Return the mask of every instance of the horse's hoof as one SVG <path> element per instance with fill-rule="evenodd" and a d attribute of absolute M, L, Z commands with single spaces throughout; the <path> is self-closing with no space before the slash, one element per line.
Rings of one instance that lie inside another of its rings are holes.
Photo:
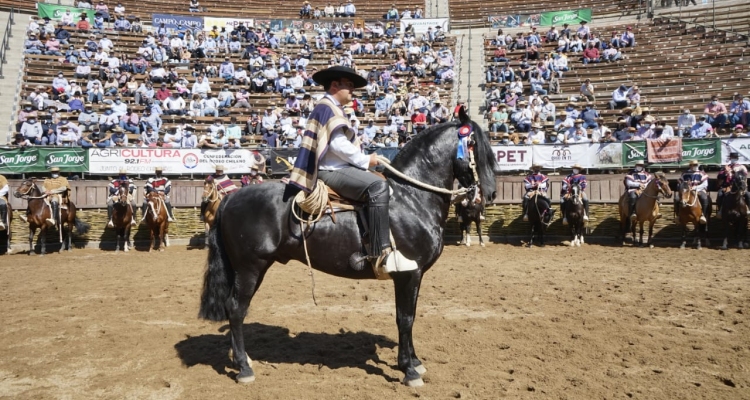
<path fill-rule="evenodd" d="M 685 244 L 683 243 L 679 248 L 683 250 L 685 249 Z"/>
<path fill-rule="evenodd" d="M 423 364 L 421 365 L 417 365 L 419 366 L 414 367 L 415 371 L 419 374 L 422 375 L 426 374 L 427 371 Z"/>
<path fill-rule="evenodd" d="M 465 245 L 466 247 L 470 247 L 471 245 L 471 244 L 467 242 Z"/>
<path fill-rule="evenodd" d="M 242 373 L 237 376 L 237 382 L 242 384 L 246 384 L 251 383 L 255 381 L 255 376 L 253 372 L 252 371 L 245 375 L 242 374 Z"/>
<path fill-rule="evenodd" d="M 653 244 L 649 244 L 649 248 L 652 249 L 654 248 L 654 245 Z"/>
<path fill-rule="evenodd" d="M 163 252 L 165 250 L 163 248 L 159 248 L 158 250 L 159 252 Z"/>
<path fill-rule="evenodd" d="M 485 247 L 485 244 L 484 243 L 480 243 L 481 248 L 482 247 Z"/>
<path fill-rule="evenodd" d="M 403 382 L 404 385 L 408 387 L 420 387 L 424 386 L 424 382 L 422 378 L 417 378 L 419 379 L 406 380 L 406 378 Z"/>

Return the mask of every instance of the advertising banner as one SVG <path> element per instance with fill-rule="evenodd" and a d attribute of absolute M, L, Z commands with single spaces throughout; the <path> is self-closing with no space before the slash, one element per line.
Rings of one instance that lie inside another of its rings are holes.
<path fill-rule="evenodd" d="M 681 164 L 686 164 L 691 160 L 697 160 L 702 165 L 717 165 L 722 163 L 721 152 L 721 141 L 716 139 L 710 139 L 706 140 L 682 140 L 682 160 Z"/>
<path fill-rule="evenodd" d="M 73 23 L 77 23 L 80 19 L 80 15 L 84 12 L 87 16 L 87 19 L 92 25 L 95 17 L 95 10 L 91 9 L 84 9 L 73 7 L 43 3 L 37 3 L 38 16 L 41 18 L 47 17 L 54 21 L 58 21 L 67 10 L 70 10 L 70 12 L 73 17 Z"/>
<path fill-rule="evenodd" d="M 632 141 L 628 142 L 622 142 L 622 162 L 623 166 L 633 166 L 636 162 L 641 161 L 646 161 L 646 145 L 645 141 Z"/>
<path fill-rule="evenodd" d="M 531 145 L 533 161 L 536 164 L 540 164 L 545 168 L 553 168 L 570 167 L 576 163 L 584 165 L 588 164 L 588 144 L 570 145 L 545 144 L 543 145 Z"/>
<path fill-rule="evenodd" d="M 180 27 L 183 26 L 189 29 L 197 29 L 204 30 L 204 21 L 203 17 L 187 16 L 183 15 L 161 14 L 152 14 L 153 27 L 157 27 L 162 23 L 164 23 L 166 28 L 176 30 Z"/>
<path fill-rule="evenodd" d="M 234 18 L 205 17 L 203 19 L 203 31 L 211 31 L 215 25 L 219 30 L 223 27 L 229 32 L 238 26 L 243 24 L 247 27 L 254 27 L 254 19 Z"/>
<path fill-rule="evenodd" d="M 50 167 L 58 167 L 65 172 L 86 172 L 88 169 L 88 159 L 86 150 L 79 148 L 28 148 L 24 149 L 4 149 L 0 150 L 0 173 L 12 174 L 31 173 L 40 173 L 47 172 Z"/>
<path fill-rule="evenodd" d="M 670 139 L 654 139 L 646 141 L 647 147 L 647 158 L 649 163 L 656 163 L 660 164 L 671 163 L 679 163 L 682 158 L 682 138 L 672 138 Z"/>
<path fill-rule="evenodd" d="M 136 174 L 152 173 L 156 166 L 164 167 L 164 174 L 213 174 L 215 165 L 223 165 L 227 173 L 235 174 L 248 173 L 255 162 L 255 155 L 257 151 L 246 149 L 212 149 L 208 150 L 196 149 L 125 148 L 111 148 L 97 149 L 89 149 L 89 172 L 93 174 L 116 174 L 120 168 L 125 168 L 129 173 Z"/>
<path fill-rule="evenodd" d="M 492 146 L 493 153 L 495 154 L 497 164 L 500 170 L 504 171 L 519 170 L 529 170 L 532 164 L 532 151 L 530 146 Z"/>
<path fill-rule="evenodd" d="M 584 168 L 600 168 L 604 169 L 611 168 L 622 168 L 622 154 L 623 148 L 622 143 L 590 143 L 587 150 L 588 156 L 588 160 L 587 164 L 580 162 Z"/>
<path fill-rule="evenodd" d="M 545 12 L 541 14 L 541 18 L 540 25 L 543 26 L 553 26 L 551 25 L 559 26 L 567 23 L 574 27 L 582 21 L 590 22 L 592 17 L 592 9 L 580 9 L 578 10 L 573 10 L 549 12 Z"/>
<path fill-rule="evenodd" d="M 721 141 L 721 151 L 720 160 L 716 163 L 723 164 L 728 162 L 730 152 L 735 152 L 739 153 L 739 162 L 743 164 L 750 164 L 750 138 L 737 138 L 733 139 L 725 139 Z"/>
<path fill-rule="evenodd" d="M 404 33 L 407 26 L 411 24 L 416 34 L 423 33 L 427 32 L 429 27 L 432 27 L 434 31 L 437 26 L 440 26 L 444 33 L 449 31 L 449 18 L 441 18 L 425 19 L 421 18 L 419 19 L 400 19 L 400 29 L 401 33 Z"/>

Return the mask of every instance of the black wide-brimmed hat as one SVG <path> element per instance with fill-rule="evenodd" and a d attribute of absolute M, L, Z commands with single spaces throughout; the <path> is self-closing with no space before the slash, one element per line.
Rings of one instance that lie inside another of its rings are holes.
<path fill-rule="evenodd" d="M 324 86 L 335 79 L 346 78 L 352 81 L 355 88 L 361 88 L 367 86 L 367 80 L 357 73 L 354 69 L 341 66 L 336 66 L 318 71 L 312 77 L 315 82 Z"/>

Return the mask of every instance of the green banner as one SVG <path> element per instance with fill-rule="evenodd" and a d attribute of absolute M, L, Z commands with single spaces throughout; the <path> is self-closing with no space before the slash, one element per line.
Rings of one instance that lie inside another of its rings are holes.
<path fill-rule="evenodd" d="M 592 18 L 592 9 L 580 9 L 578 10 L 557 11 L 551 12 L 545 12 L 541 14 L 540 25 L 543 26 L 553 26 L 551 25 L 559 26 L 565 23 L 572 25 L 578 24 L 582 21 L 590 22 Z"/>
<path fill-rule="evenodd" d="M 0 173 L 12 174 L 33 173 L 45 172 L 51 167 L 59 167 L 61 171 L 70 172 L 84 172 L 88 171 L 88 153 L 85 149 L 79 148 L 38 148 L 33 147 L 22 149 L 0 149 Z"/>
<path fill-rule="evenodd" d="M 655 164 L 661 166 L 671 166 L 686 165 L 692 160 L 696 160 L 702 165 L 720 165 L 722 161 L 721 156 L 721 141 L 717 139 L 701 139 L 697 140 L 683 139 L 682 144 L 682 160 L 679 164 L 675 163 Z M 646 141 L 633 141 L 631 142 L 623 142 L 622 155 L 622 160 L 623 166 L 632 166 L 638 161 L 647 161 L 647 156 Z"/>
<path fill-rule="evenodd" d="M 41 19 L 47 17 L 57 22 L 68 9 L 73 17 L 73 22 L 77 23 L 80 19 L 81 12 L 87 15 L 89 24 L 93 24 L 95 14 L 95 10 L 91 9 L 84 9 L 73 7 L 43 3 L 37 3 L 38 15 Z"/>

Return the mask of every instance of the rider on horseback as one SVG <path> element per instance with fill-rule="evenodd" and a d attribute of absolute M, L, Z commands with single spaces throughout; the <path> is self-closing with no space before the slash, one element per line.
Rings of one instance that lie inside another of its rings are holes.
<path fill-rule="evenodd" d="M 166 206 L 168 217 L 168 221 L 172 222 L 174 219 L 172 211 L 172 207 L 169 196 L 171 189 L 171 181 L 166 177 L 162 175 L 163 167 L 155 167 L 155 176 L 148 179 L 145 185 L 145 189 L 146 195 L 154 191 L 162 195 Z M 145 217 L 147 211 L 148 203 L 145 195 L 142 206 L 142 215 Z"/>
<path fill-rule="evenodd" d="M 635 211 L 636 202 L 641 193 L 651 181 L 654 177 L 644 169 L 645 162 L 641 160 L 636 162 L 634 169 L 627 174 L 625 178 L 625 184 L 628 196 L 629 212 L 630 218 L 637 218 Z"/>
<path fill-rule="evenodd" d="M 351 68 L 337 66 L 322 70 L 314 74 L 313 80 L 324 87 L 326 94 L 316 105 L 309 117 L 306 131 L 290 179 L 290 183 L 308 193 L 315 190 L 318 178 L 343 197 L 349 199 L 366 203 L 366 217 L 370 240 L 369 259 L 376 268 L 384 264 L 392 250 L 390 238 L 389 215 L 389 184 L 380 177 L 368 171 L 370 167 L 376 166 L 378 162 L 376 154 L 366 155 L 361 151 L 357 134 L 341 109 L 351 101 L 354 89 L 365 87 L 368 82 Z"/>
<path fill-rule="evenodd" d="M 682 174 L 679 181 L 681 183 L 686 181 L 689 185 L 691 190 L 695 190 L 701 206 L 702 214 L 699 220 L 701 224 L 707 223 L 706 216 L 711 212 L 708 208 L 709 204 L 707 191 L 708 187 L 708 176 L 704 171 L 699 169 L 699 163 L 696 159 L 689 162 L 689 169 Z M 681 201 L 681 191 L 675 191 L 675 206 L 676 214 L 678 214 Z"/>
<path fill-rule="evenodd" d="M 735 152 L 730 152 L 729 157 L 729 162 L 718 174 L 717 179 L 719 186 L 719 190 L 717 194 L 717 202 L 718 206 L 717 217 L 721 219 L 722 206 L 724 194 L 731 189 L 733 176 L 735 172 L 744 171 L 747 175 L 747 170 L 745 166 L 739 163 L 739 153 Z M 748 215 L 750 215 L 750 192 L 745 192 L 744 195 L 745 201 L 748 208 Z"/>
<path fill-rule="evenodd" d="M 47 218 L 47 222 L 51 224 L 56 225 L 60 223 L 60 212 L 59 208 L 61 203 L 67 203 L 68 195 L 70 190 L 70 185 L 67 179 L 59 175 L 60 169 L 57 167 L 50 168 L 51 177 L 44 180 L 43 185 L 45 192 L 45 194 L 50 200 L 52 214 L 51 218 Z"/>
<path fill-rule="evenodd" d="M 129 194 L 133 216 L 131 220 L 131 225 L 136 226 L 135 217 L 135 213 L 137 208 L 134 197 L 135 186 L 132 180 L 127 175 L 127 171 L 124 169 L 119 169 L 119 176 L 111 181 L 108 187 L 109 189 L 109 196 L 107 200 L 108 222 L 107 227 L 114 227 L 112 219 L 113 210 L 114 206 L 114 202 L 118 194 L 120 186 L 126 183 L 129 185 Z"/>
<path fill-rule="evenodd" d="M 565 204 L 566 196 L 570 195 L 571 188 L 573 184 L 577 183 L 580 187 L 582 200 L 585 212 L 583 218 L 584 221 L 588 221 L 589 205 L 589 201 L 585 191 L 587 185 L 586 176 L 579 171 L 583 168 L 577 163 L 572 166 L 572 173 L 567 176 L 562 182 L 561 196 L 560 201 L 561 212 L 563 216 L 563 225 L 567 225 L 568 223 L 566 215 Z"/>
<path fill-rule="evenodd" d="M 216 165 L 214 174 L 208 176 L 205 180 L 205 182 L 212 182 L 214 183 L 219 194 L 223 197 L 232 193 L 239 189 L 229 177 L 224 174 L 224 167 L 221 165 Z M 204 215 L 208 202 L 204 200 L 201 204 L 200 221 L 204 222 Z"/>
<path fill-rule="evenodd" d="M 528 202 L 534 192 L 538 192 L 547 203 L 547 204 L 550 209 L 550 214 L 553 214 L 555 210 L 551 208 L 551 201 L 547 195 L 548 187 L 549 185 L 547 176 L 541 173 L 542 165 L 538 164 L 532 164 L 532 173 L 527 176 L 524 180 L 524 182 L 526 193 L 523 198 L 523 221 L 528 221 Z"/>
<path fill-rule="evenodd" d="M 8 199 L 9 187 L 7 179 L 2 175 L 0 175 L 0 231 L 6 230 L 7 214 L 7 203 Z"/>

